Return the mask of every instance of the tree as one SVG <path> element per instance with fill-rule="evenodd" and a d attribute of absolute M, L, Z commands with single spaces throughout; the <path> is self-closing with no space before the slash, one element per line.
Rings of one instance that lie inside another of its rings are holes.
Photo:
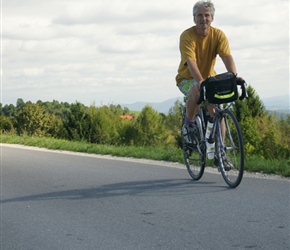
<path fill-rule="evenodd" d="M 290 150 L 290 139 L 289 135 L 290 127 L 290 115 L 287 115 L 287 117 L 285 119 L 281 118 L 277 121 L 277 135 L 279 139 L 279 142 L 284 145 Z"/>
<path fill-rule="evenodd" d="M 123 111 L 123 115 L 129 114 L 130 111 L 128 107 L 124 107 Z"/>
<path fill-rule="evenodd" d="M 63 124 L 61 117 L 54 114 L 45 113 L 45 121 L 43 130 L 45 131 L 45 135 L 57 138 L 63 138 L 63 139 L 67 138 L 67 132 L 64 127 Z"/>
<path fill-rule="evenodd" d="M 264 117 L 268 114 L 266 113 L 264 104 L 251 86 L 249 86 L 247 90 L 248 90 L 248 98 L 241 101 L 239 100 L 236 101 L 233 106 L 233 110 L 240 124 L 243 136 L 244 143 L 245 145 L 245 149 L 246 155 L 251 155 L 258 154 L 262 152 L 261 145 L 263 139 L 263 135 L 260 130 L 261 130 L 261 121 L 265 121 Z"/>
<path fill-rule="evenodd" d="M 25 133 L 30 136 L 35 135 L 39 135 L 43 134 L 43 130 L 45 122 L 45 119 L 44 108 L 40 106 L 37 104 L 27 103 L 29 104 L 21 105 L 22 108 L 18 111 L 18 112 L 16 116 L 16 125 L 17 133 L 20 135 Z"/>
<path fill-rule="evenodd" d="M 111 112 L 117 116 L 123 115 L 124 112 L 121 106 L 119 105 L 116 106 L 116 105 L 111 104 L 109 108 Z"/>
<path fill-rule="evenodd" d="M 248 98 L 242 101 L 236 101 L 233 107 L 233 109 L 240 124 L 243 136 L 245 147 L 246 156 L 257 155 L 261 157 L 269 159 L 274 158 L 284 158 L 290 154 L 290 144 L 287 140 L 290 127 L 286 121 L 277 121 L 277 117 L 268 113 L 265 108 L 264 104 L 251 86 L 248 86 Z"/>
<path fill-rule="evenodd" d="M 117 128 L 118 130 L 119 137 L 118 142 L 119 145 L 129 145 L 133 147 L 135 138 L 137 138 L 137 130 L 135 126 L 135 120 L 121 119 L 119 119 Z"/>
<path fill-rule="evenodd" d="M 7 132 L 13 130 L 13 124 L 10 117 L 7 117 L 2 114 L 0 116 L 0 127 L 2 132 Z"/>
<path fill-rule="evenodd" d="M 181 132 L 180 130 L 182 122 L 182 106 L 183 106 L 181 102 L 177 100 L 172 108 L 170 108 L 169 113 L 167 116 L 166 121 L 166 125 L 171 132 L 173 137 L 175 138 L 176 144 L 176 145 L 180 147 L 182 142 L 181 141 Z"/>
<path fill-rule="evenodd" d="M 90 124 L 89 137 L 89 141 L 94 143 L 107 144 L 117 144 L 118 140 L 117 124 L 120 119 L 118 115 L 117 117 L 107 106 L 103 106 L 99 108 L 98 108 L 91 106 L 89 109 Z"/>
<path fill-rule="evenodd" d="M 24 108 L 25 104 L 25 103 L 22 98 L 18 98 L 16 103 L 16 107 L 17 111 L 18 111 Z"/>
<path fill-rule="evenodd" d="M 248 98 L 245 99 L 241 101 L 237 100 L 234 104 L 233 110 L 239 122 L 242 121 L 248 117 L 256 118 L 257 117 L 261 117 L 266 114 L 265 107 L 259 96 L 256 93 L 253 87 L 250 86 L 247 88 L 248 92 Z"/>
<path fill-rule="evenodd" d="M 89 124 L 90 120 L 87 112 L 87 108 L 82 104 L 78 102 L 75 102 L 77 103 L 71 105 L 70 110 L 70 114 L 69 112 L 68 117 L 63 120 L 63 123 L 68 135 L 68 139 L 73 140 L 82 141 L 80 140 L 85 140 L 88 138 Z"/>
<path fill-rule="evenodd" d="M 134 145 L 149 146 L 163 146 L 168 145 L 166 144 L 170 142 L 170 131 L 166 128 L 164 120 L 163 120 L 161 115 L 150 106 L 149 105 L 145 106 L 140 114 L 137 119 L 136 124 L 136 136 L 134 139 Z"/>
<path fill-rule="evenodd" d="M 16 115 L 16 109 L 13 104 L 7 105 L 7 104 L 3 107 L 2 108 L 2 113 L 7 117 L 12 117 Z"/>

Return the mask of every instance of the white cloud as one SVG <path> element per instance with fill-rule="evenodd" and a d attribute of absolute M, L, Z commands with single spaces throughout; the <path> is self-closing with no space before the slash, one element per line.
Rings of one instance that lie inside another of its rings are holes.
<path fill-rule="evenodd" d="M 38 0 L 11 0 L 3 2 L 2 45 L 3 72 L 2 77 L 2 103 L 16 103 L 17 98 L 22 98 L 26 101 L 54 100 L 73 102 L 77 100 L 87 105 L 94 103 L 128 103 L 138 101 L 160 101 L 181 95 L 175 85 L 175 77 L 180 58 L 178 48 L 179 36 L 182 31 L 193 25 L 191 13 L 193 2 L 188 0 L 183 1 L 182 5 L 177 1 L 169 0 L 165 1 L 111 0 L 112 1 L 90 0 L 79 1 L 57 0 L 46 1 Z M 239 73 L 255 88 L 261 97 L 289 94 L 289 2 L 284 0 L 272 2 L 246 0 L 242 2 L 221 0 L 215 2 L 216 13 L 213 25 L 222 29 L 228 36 Z M 219 61 L 216 68 L 219 72 L 224 71 L 224 67 Z"/>

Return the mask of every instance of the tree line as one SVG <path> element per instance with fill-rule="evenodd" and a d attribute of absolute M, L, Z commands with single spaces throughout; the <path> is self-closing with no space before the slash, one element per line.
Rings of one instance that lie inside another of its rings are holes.
<path fill-rule="evenodd" d="M 181 112 L 182 103 L 178 101 L 172 106 L 167 114 L 159 113 L 150 106 L 145 106 L 142 111 L 138 113 L 131 111 L 127 108 L 123 108 L 119 105 L 105 105 L 98 107 L 92 105 L 88 107 L 79 102 L 70 104 L 66 102 L 59 102 L 55 100 L 51 102 L 43 102 L 39 100 L 35 103 L 29 102 L 24 102 L 21 98 L 16 101 L 16 107 L 12 104 L 3 106 L 0 102 L 0 124 L 2 133 L 7 133 L 19 135 L 46 137 L 76 141 L 83 141 L 91 143 L 122 146 L 148 146 L 172 148 L 173 147 L 179 147 L 181 142 L 180 129 L 182 117 Z M 248 87 L 248 91 L 249 97 L 242 101 L 237 101 L 231 106 L 241 126 L 242 130 L 245 147 L 246 156 L 257 156 L 268 159 L 289 159 L 290 155 L 290 139 L 288 135 L 290 130 L 290 114 L 284 118 L 278 117 L 267 112 L 263 103 L 252 87 Z M 132 119 L 124 119 L 124 115 L 131 115 Z"/>

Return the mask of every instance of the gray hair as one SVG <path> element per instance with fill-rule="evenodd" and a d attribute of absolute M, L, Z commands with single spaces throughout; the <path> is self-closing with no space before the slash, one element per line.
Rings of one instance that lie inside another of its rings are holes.
<path fill-rule="evenodd" d="M 212 16 L 213 18 L 215 13 L 215 8 L 213 3 L 209 0 L 210 1 L 199 1 L 194 5 L 193 10 L 193 16 L 195 16 L 199 8 L 200 7 L 209 8 Z"/>

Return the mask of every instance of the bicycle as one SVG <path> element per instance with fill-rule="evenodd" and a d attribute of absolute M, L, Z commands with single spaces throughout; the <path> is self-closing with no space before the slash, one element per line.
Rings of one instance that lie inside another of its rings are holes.
<path fill-rule="evenodd" d="M 209 138 L 215 142 L 214 163 L 222 174 L 223 178 L 229 187 L 235 188 L 240 184 L 243 177 L 244 167 L 244 147 L 241 130 L 237 119 L 231 109 L 233 102 L 238 99 L 242 100 L 248 96 L 246 88 L 247 85 L 245 81 L 241 82 L 237 82 L 236 77 L 233 73 L 224 73 L 207 79 L 201 84 L 200 93 L 200 97 L 197 103 L 198 105 L 207 100 L 210 103 L 215 105 L 215 115 L 213 119 L 213 126 Z M 185 164 L 189 174 L 193 180 L 198 180 L 203 176 L 207 158 L 206 153 L 206 142 L 207 140 L 205 136 L 206 132 L 207 118 L 205 106 L 201 106 L 199 111 L 195 118 L 195 124 L 191 133 L 192 143 L 186 143 L 181 129 L 182 146 Z M 182 108 L 182 126 L 184 122 L 186 111 L 185 105 Z M 242 92 L 239 98 L 237 85 L 241 86 Z M 229 170 L 226 166 L 230 164 L 231 168 Z"/>

